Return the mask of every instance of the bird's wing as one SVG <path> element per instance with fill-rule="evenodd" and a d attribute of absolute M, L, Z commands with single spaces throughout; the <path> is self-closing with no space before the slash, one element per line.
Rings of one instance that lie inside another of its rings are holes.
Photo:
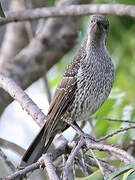
<path fill-rule="evenodd" d="M 31 163 L 36 162 L 43 152 L 45 153 L 49 147 L 56 133 L 57 132 L 54 132 L 56 126 L 61 117 L 64 113 L 69 105 L 73 102 L 74 96 L 74 92 L 76 88 L 76 78 L 74 77 L 68 77 L 64 76 L 62 80 L 57 89 L 56 90 L 55 94 L 50 106 L 46 121 L 44 125 L 26 152 L 22 159 L 21 165 L 23 166 L 27 164 L 27 165 Z"/>
<path fill-rule="evenodd" d="M 77 87 L 77 73 L 80 66 L 79 60 L 80 61 L 84 59 L 86 54 L 84 51 L 84 46 L 81 46 L 81 47 L 78 51 L 77 55 L 75 56 L 73 60 L 68 66 L 58 87 L 57 88 L 51 103 L 50 106 L 46 120 L 45 127 L 45 132 L 43 138 L 45 138 L 47 143 L 47 141 L 51 136 L 58 122 L 64 114 L 69 106 L 71 105 L 74 100 L 75 96 L 75 91 Z M 85 41 L 84 42 L 85 44 Z"/>
<path fill-rule="evenodd" d="M 50 105 L 50 106 L 46 120 L 45 127 L 45 136 L 47 137 L 43 137 L 49 140 L 50 136 L 51 138 L 52 133 L 58 122 L 61 118 L 62 116 L 73 101 L 74 99 L 76 86 L 77 82 L 76 77 L 63 77 L 62 81 L 61 82 L 57 88 L 52 101 Z"/>

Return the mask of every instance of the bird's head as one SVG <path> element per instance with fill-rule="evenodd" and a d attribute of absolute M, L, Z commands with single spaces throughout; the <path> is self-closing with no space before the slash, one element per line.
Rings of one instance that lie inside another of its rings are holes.
<path fill-rule="evenodd" d="M 92 16 L 92 17 L 90 21 L 90 26 L 88 34 L 89 38 L 90 36 L 90 41 L 92 41 L 98 43 L 105 43 L 106 41 L 109 30 L 109 23 L 108 19 L 105 18 L 105 17 L 97 15 L 96 15 Z"/>

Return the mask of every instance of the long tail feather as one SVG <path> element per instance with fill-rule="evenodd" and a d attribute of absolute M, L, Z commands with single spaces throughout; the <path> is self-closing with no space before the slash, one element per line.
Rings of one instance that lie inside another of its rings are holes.
<path fill-rule="evenodd" d="M 54 138 L 54 136 L 49 138 L 48 142 L 47 143 L 48 144 L 44 144 L 47 142 L 44 141 L 46 141 L 44 137 L 43 139 L 45 129 L 45 125 L 44 125 L 38 134 L 35 138 L 32 143 L 28 149 L 25 153 L 23 157 L 21 162 L 20 167 L 23 167 L 33 163 L 37 161 L 42 155 L 44 153 L 47 151 L 50 145 Z"/>

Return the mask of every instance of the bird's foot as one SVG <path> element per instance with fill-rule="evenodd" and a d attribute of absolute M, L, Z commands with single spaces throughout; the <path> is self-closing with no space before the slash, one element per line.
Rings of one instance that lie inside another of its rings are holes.
<path fill-rule="evenodd" d="M 91 141 L 96 142 L 95 138 L 90 135 L 87 134 L 83 132 L 83 131 L 78 125 L 76 122 L 68 122 L 69 125 L 76 131 L 79 136 L 85 138 L 89 138 Z"/>
<path fill-rule="evenodd" d="M 88 134 L 83 132 L 81 135 L 82 138 L 87 138 L 91 140 L 92 142 L 96 142 L 95 138 L 92 136 Z"/>

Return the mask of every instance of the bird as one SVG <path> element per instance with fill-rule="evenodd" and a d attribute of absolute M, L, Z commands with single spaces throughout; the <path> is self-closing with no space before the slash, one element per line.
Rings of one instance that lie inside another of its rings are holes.
<path fill-rule="evenodd" d="M 43 153 L 46 153 L 56 134 L 63 132 L 66 129 L 72 124 L 78 128 L 77 121 L 88 120 L 101 106 L 105 101 L 109 95 L 113 85 L 114 79 L 114 67 L 113 63 L 106 46 L 107 39 L 109 31 L 109 23 L 108 19 L 103 16 L 99 15 L 93 15 L 88 26 L 87 34 L 85 39 L 82 43 L 76 54 L 71 61 L 67 67 L 59 84 L 57 87 L 53 97 L 43 126 L 38 134 L 35 138 L 22 158 L 20 166 L 26 166 L 31 164 L 37 161 L 41 157 Z"/>

